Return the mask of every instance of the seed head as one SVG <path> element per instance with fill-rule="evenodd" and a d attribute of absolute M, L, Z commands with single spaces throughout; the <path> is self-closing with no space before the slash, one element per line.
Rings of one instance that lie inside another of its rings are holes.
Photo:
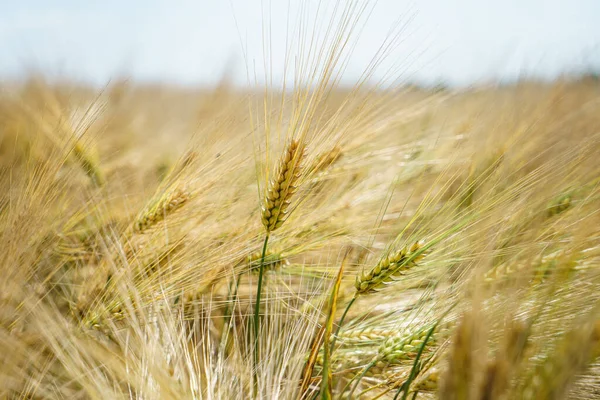
<path fill-rule="evenodd" d="M 140 233 L 154 225 L 179 208 L 190 199 L 190 193 L 180 188 L 177 188 L 168 192 L 164 195 L 155 203 L 149 207 L 140 215 L 135 223 L 135 229 Z"/>
<path fill-rule="evenodd" d="M 417 264 L 424 256 L 421 250 L 422 246 L 421 242 L 416 242 L 409 248 L 406 247 L 384 258 L 369 272 L 361 275 L 356 278 L 355 286 L 357 291 L 357 295 L 370 293 L 374 292 L 383 287 L 388 283 L 393 281 L 395 277 L 402 275 Z"/>
<path fill-rule="evenodd" d="M 297 140 L 293 140 L 289 145 L 280 160 L 276 177 L 270 182 L 267 194 L 262 209 L 262 222 L 268 232 L 274 231 L 284 223 L 288 215 L 288 209 L 291 203 L 290 199 L 297 189 L 297 184 L 301 171 L 301 162 L 304 155 L 304 149 Z"/>
<path fill-rule="evenodd" d="M 379 363 L 382 363 L 386 365 L 394 364 L 398 364 L 404 361 L 414 359 L 425 340 L 432 326 L 425 326 L 425 327 L 407 335 L 391 337 L 385 340 L 381 345 L 378 352 L 380 359 Z M 434 337 L 431 337 L 428 342 L 428 345 L 434 344 Z"/>

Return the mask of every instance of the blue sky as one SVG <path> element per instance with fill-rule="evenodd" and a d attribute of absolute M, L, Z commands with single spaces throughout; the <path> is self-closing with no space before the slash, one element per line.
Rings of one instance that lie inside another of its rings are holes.
<path fill-rule="evenodd" d="M 113 78 L 124 76 L 144 80 L 172 81 L 180 83 L 211 83 L 219 79 L 227 67 L 233 79 L 241 83 L 246 82 L 246 68 L 241 52 L 245 46 L 251 65 L 263 63 L 261 29 L 263 18 L 269 8 L 269 0 L 175 0 L 83 1 L 5 0 L 0 3 L 0 78 L 17 76 L 32 67 L 102 84 Z M 402 63 L 401 71 L 409 79 L 464 84 L 492 79 L 510 79 L 523 74 L 548 78 L 563 72 L 600 67 L 600 0 L 512 0 L 496 1 L 474 0 L 379 0 L 366 25 L 343 78 L 352 81 L 358 77 L 397 17 L 410 18 L 402 45 L 389 54 L 389 60 Z M 274 49 L 285 47 L 286 1 L 273 0 L 271 5 L 272 41 Z M 274 75 L 281 75 L 283 67 L 283 52 L 274 51 L 271 61 Z M 290 0 L 292 5 L 301 0 Z"/>

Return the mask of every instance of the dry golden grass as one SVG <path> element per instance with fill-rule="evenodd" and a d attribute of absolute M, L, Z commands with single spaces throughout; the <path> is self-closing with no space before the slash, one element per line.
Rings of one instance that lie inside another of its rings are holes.
<path fill-rule="evenodd" d="M 409 396 L 453 398 L 517 398 L 544 394 L 545 398 L 594 398 L 598 392 L 593 323 L 598 320 L 599 204 L 598 85 L 590 82 L 530 83 L 440 96 L 412 90 L 387 105 L 390 115 L 385 124 L 346 133 L 339 141 L 334 162 L 325 162 L 321 145 L 306 149 L 320 168 L 308 168 L 288 221 L 272 233 L 264 262 L 264 295 L 259 343 L 261 358 L 254 378 L 250 333 L 264 230 L 253 155 L 236 149 L 252 145 L 243 111 L 246 94 L 219 87 L 214 94 L 177 92 L 168 88 L 154 88 L 153 98 L 169 97 L 172 108 L 164 110 L 162 123 L 146 100 L 148 87 L 110 87 L 105 109 L 78 141 L 98 154 L 95 166 L 106 179 L 102 186 L 72 155 L 71 138 L 57 127 L 63 117 L 50 118 L 47 102 L 66 115 L 95 99 L 83 89 L 52 85 L 36 78 L 1 99 L 3 137 L 0 212 L 3 270 L 0 331 L 2 397 L 56 398 L 67 395 L 82 398 L 164 398 L 245 397 L 257 378 L 258 397 L 309 398 L 319 393 L 323 357 L 317 354 L 304 388 L 300 391 L 304 364 L 326 319 L 329 291 L 345 250 L 351 248 L 338 296 L 338 333 L 330 343 L 331 394 L 336 399 L 356 386 L 354 398 L 393 398 L 410 374 L 429 327 L 438 320 L 441 325 L 424 347 Z M 160 142 L 163 128 L 174 126 L 170 146 Z M 424 237 L 427 254 L 424 258 L 413 244 Z M 387 259 L 402 272 L 387 274 Z M 354 302 L 342 324 L 341 311 Z M 356 297 L 356 279 L 362 292 L 375 292 Z M 116 104 L 115 92 L 129 99 Z M 231 297 L 232 283 L 239 285 L 236 297 Z M 363 285 L 382 275 L 375 286 Z"/>
<path fill-rule="evenodd" d="M 101 92 L 66 82 L 51 83 L 38 76 L 3 88 L 0 100 L 0 398 L 147 399 L 228 398 L 321 398 L 592 399 L 600 394 L 600 370 L 597 363 L 600 286 L 600 83 L 591 79 L 562 80 L 551 83 L 521 82 L 504 86 L 431 92 L 425 89 L 372 87 L 362 80 L 349 90 L 336 85 L 352 20 L 332 27 L 335 46 L 323 48 L 321 63 L 311 64 L 308 49 L 293 91 L 235 89 L 224 82 L 211 91 L 115 82 Z M 361 14 L 363 9 L 350 9 L 348 15 Z"/>

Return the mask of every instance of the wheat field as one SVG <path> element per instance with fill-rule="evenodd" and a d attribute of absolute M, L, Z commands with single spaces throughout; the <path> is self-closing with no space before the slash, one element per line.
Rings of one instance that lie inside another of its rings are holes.
<path fill-rule="evenodd" d="M 540 83 L 532 80 L 462 89 L 434 89 L 405 85 L 384 88 L 361 82 L 345 87 L 336 80 L 345 46 L 325 47 L 317 62 L 306 53 L 292 88 L 268 87 L 242 89 L 224 80 L 210 90 L 116 80 L 101 89 L 66 80 L 57 81 L 38 76 L 2 85 L 0 103 L 0 398 L 15 399 L 535 399 L 591 399 L 600 397 L 600 171 L 600 82 L 591 75 Z M 351 33 L 337 26 L 333 39 L 339 44 Z"/>

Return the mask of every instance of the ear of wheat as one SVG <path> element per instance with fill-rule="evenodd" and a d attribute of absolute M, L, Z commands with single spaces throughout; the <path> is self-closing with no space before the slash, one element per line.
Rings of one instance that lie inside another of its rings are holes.
<path fill-rule="evenodd" d="M 88 176 L 94 185 L 99 186 L 103 186 L 105 183 L 105 179 L 103 174 L 101 170 L 98 165 L 97 161 L 87 152 L 85 148 L 80 142 L 76 142 L 73 148 L 73 156 L 77 159 L 81 166 L 81 167 Z"/>
<path fill-rule="evenodd" d="M 166 193 L 155 203 L 142 212 L 135 222 L 134 228 L 137 232 L 141 233 L 153 226 L 182 206 L 190 199 L 190 193 L 181 188 L 176 188 Z"/>
<path fill-rule="evenodd" d="M 301 169 L 301 163 L 304 156 L 304 147 L 296 140 L 292 140 L 282 157 L 280 161 L 275 179 L 270 182 L 267 194 L 262 209 L 262 222 L 268 233 L 279 228 L 285 221 L 287 217 L 289 207 L 291 203 L 290 199 L 297 189 L 297 184 L 300 177 Z"/>
<path fill-rule="evenodd" d="M 356 295 L 371 293 L 375 292 L 394 280 L 395 277 L 404 273 L 416 265 L 424 256 L 422 249 L 422 243 L 416 242 L 409 248 L 406 247 L 384 258 L 368 273 L 357 276 L 355 283 L 356 291 Z"/>
<path fill-rule="evenodd" d="M 262 261 L 263 265 L 271 270 L 275 270 L 281 266 L 289 263 L 281 253 L 277 251 L 267 250 L 263 260 L 262 256 L 262 252 L 258 251 L 251 254 L 247 256 L 244 260 L 245 263 L 249 268 L 251 272 L 258 272 Z"/>
<path fill-rule="evenodd" d="M 414 332 L 412 332 L 407 335 L 390 337 L 383 342 L 379 348 L 378 362 L 377 366 L 384 367 L 390 364 L 399 364 L 407 360 L 414 359 L 419 349 L 423 344 L 432 326 L 425 325 Z M 430 345 L 435 344 L 435 338 L 433 337 L 428 340 Z"/>

